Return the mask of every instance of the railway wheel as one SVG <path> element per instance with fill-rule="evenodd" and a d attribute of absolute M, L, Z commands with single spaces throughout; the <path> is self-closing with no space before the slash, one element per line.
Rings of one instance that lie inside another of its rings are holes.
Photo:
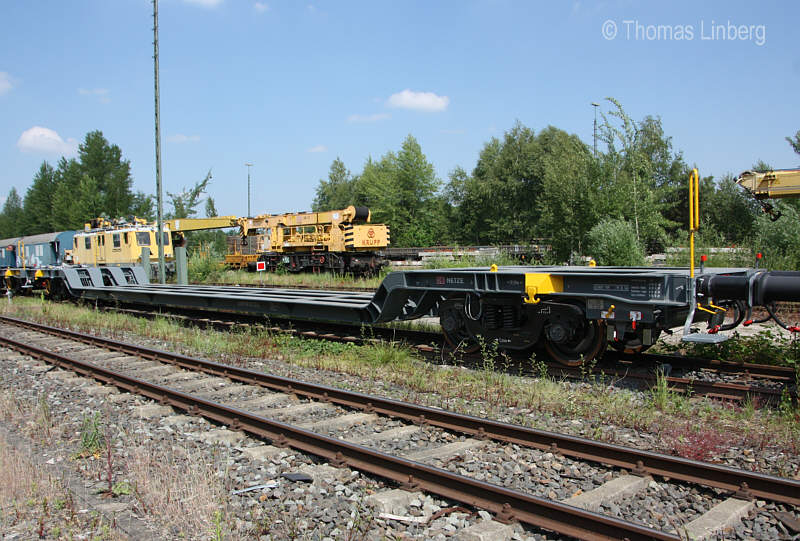
<path fill-rule="evenodd" d="M 469 331 L 465 317 L 463 301 L 444 301 L 441 305 L 439 311 L 440 323 L 446 343 L 455 350 L 459 350 L 465 353 L 474 353 L 478 351 L 480 346 L 475 336 Z"/>
<path fill-rule="evenodd" d="M 588 361 L 600 356 L 605 351 L 607 343 L 605 332 L 605 322 L 596 320 L 581 320 L 571 319 L 572 326 L 567 326 L 562 323 L 551 324 L 546 327 L 544 345 L 546 352 L 555 360 L 564 365 L 572 367 L 581 365 L 584 361 Z"/>

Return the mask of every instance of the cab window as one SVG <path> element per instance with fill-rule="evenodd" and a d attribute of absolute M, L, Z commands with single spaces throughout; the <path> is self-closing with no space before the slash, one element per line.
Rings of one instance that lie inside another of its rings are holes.
<path fill-rule="evenodd" d="M 87 249 L 91 249 L 91 237 L 87 236 L 86 238 L 85 236 L 85 248 Z"/>
<path fill-rule="evenodd" d="M 121 244 L 121 238 L 119 233 L 115 233 L 112 237 L 113 243 L 113 247 L 116 248 L 120 248 Z"/>
<path fill-rule="evenodd" d="M 139 246 L 150 246 L 150 236 L 149 232 L 136 232 L 136 239 Z"/>
<path fill-rule="evenodd" d="M 125 245 L 129 244 L 129 241 L 128 232 L 124 232 L 123 235 L 123 241 Z"/>

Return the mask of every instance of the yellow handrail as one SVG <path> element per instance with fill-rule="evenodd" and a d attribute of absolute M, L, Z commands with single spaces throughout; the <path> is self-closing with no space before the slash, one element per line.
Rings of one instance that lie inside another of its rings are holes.
<path fill-rule="evenodd" d="M 689 220 L 690 242 L 690 277 L 694 277 L 694 233 L 699 230 L 699 173 L 695 167 L 690 175 L 689 184 Z"/>

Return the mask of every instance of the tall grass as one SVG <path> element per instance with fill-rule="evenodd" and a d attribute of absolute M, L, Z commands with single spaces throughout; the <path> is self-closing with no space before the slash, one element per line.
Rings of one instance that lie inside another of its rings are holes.
<path fill-rule="evenodd" d="M 224 264 L 216 254 L 197 250 L 193 253 L 189 259 L 188 264 L 188 278 L 191 283 L 218 282 L 224 270 Z"/>
<path fill-rule="evenodd" d="M 523 264 L 520 260 L 508 254 L 501 253 L 496 255 L 487 255 L 483 254 L 475 255 L 467 255 L 455 258 L 445 257 L 435 257 L 427 258 L 423 264 L 423 268 L 428 269 L 455 268 L 482 267 L 489 267 L 493 264 L 500 266 L 513 266 Z"/>
<path fill-rule="evenodd" d="M 350 274 L 320 273 L 285 273 L 263 272 L 249 272 L 242 270 L 224 270 L 214 277 L 204 280 L 208 282 L 216 282 L 226 284 L 257 285 L 284 286 L 300 286 L 325 289 L 341 287 L 359 287 L 376 289 L 391 270 L 385 267 L 378 275 L 368 277 L 354 276 Z"/>

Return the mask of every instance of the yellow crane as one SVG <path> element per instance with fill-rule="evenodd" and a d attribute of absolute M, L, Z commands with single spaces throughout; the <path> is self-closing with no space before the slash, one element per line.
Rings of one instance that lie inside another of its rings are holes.
<path fill-rule="evenodd" d="M 386 262 L 375 252 L 388 246 L 390 242 L 389 227 L 384 224 L 371 224 L 371 212 L 365 207 L 348 206 L 344 209 L 319 212 L 302 212 L 273 215 L 265 214 L 250 218 L 240 218 L 238 222 L 243 243 L 250 237 L 255 237 L 255 254 L 232 253 L 225 257 L 229 266 L 240 267 L 252 265 L 257 261 L 262 261 L 265 269 L 274 270 L 283 264 L 290 271 L 298 272 L 302 270 L 368 273 L 377 271 Z"/>
<path fill-rule="evenodd" d="M 768 199 L 774 199 L 800 197 L 800 169 L 783 169 L 762 172 L 752 171 L 745 171 L 737 177 L 736 182 L 755 198 L 773 221 L 778 219 L 781 214 L 769 203 L 763 200 Z"/>

